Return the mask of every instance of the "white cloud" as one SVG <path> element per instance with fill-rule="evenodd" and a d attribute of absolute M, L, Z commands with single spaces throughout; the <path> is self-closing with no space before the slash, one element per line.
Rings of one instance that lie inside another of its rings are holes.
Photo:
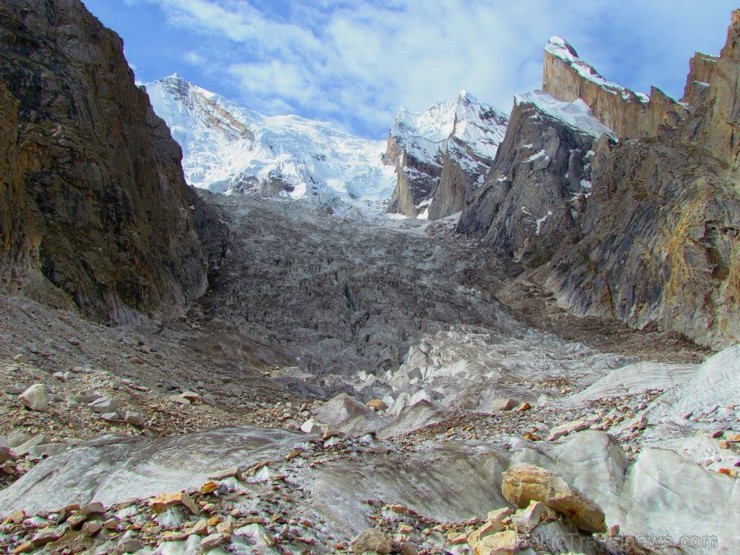
<path fill-rule="evenodd" d="M 183 56 L 184 60 L 191 65 L 196 66 L 202 66 L 208 61 L 203 55 L 196 51 L 187 51 Z"/>
<path fill-rule="evenodd" d="M 684 78 L 692 50 L 687 35 L 703 20 L 722 18 L 726 27 L 732 5 L 729 0 L 715 0 L 709 7 L 692 2 L 680 7 L 674 0 L 625 0 L 621 2 L 561 0 L 377 0 L 369 2 L 314 0 L 252 4 L 246 0 L 138 0 L 160 5 L 170 24 L 198 35 L 198 49 L 182 54 L 188 63 L 207 67 L 211 75 L 218 71 L 243 95 L 233 99 L 265 112 L 292 110 L 306 116 L 339 121 L 357 131 L 378 134 L 388 127 L 399 104 L 420 111 L 435 101 L 453 97 L 462 88 L 503 110 L 509 110 L 513 94 L 538 87 L 541 83 L 542 49 L 551 34 L 564 36 L 609 79 L 627 78 L 626 86 L 646 89 L 652 81 L 669 89 Z M 724 40 L 719 36 L 715 52 Z"/>

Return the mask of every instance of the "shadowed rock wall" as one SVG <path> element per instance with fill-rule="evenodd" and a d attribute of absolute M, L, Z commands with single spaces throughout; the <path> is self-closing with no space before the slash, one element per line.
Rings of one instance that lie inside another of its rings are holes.
<path fill-rule="evenodd" d="M 122 41 L 88 12 L 79 0 L 4 0 L 0 6 L 0 230 L 2 254 L 0 269 L 3 290 L 25 293 L 55 305 L 77 305 L 86 316 L 122 322 L 138 319 L 141 313 L 165 313 L 174 315 L 206 290 L 210 259 L 213 268 L 226 247 L 222 228 L 185 183 L 180 165 L 181 152 L 163 121 L 153 114 L 146 94 L 134 85 L 134 77 L 124 58 Z M 204 247 L 199 233 L 207 238 L 208 248 Z"/>

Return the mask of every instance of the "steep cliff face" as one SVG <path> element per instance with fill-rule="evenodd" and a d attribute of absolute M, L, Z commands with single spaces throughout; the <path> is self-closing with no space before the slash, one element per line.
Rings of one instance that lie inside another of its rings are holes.
<path fill-rule="evenodd" d="M 402 214 L 411 217 L 438 219 L 460 211 L 464 208 L 481 185 L 493 162 L 498 146 L 503 139 L 508 119 L 486 104 L 481 104 L 469 93 L 462 91 L 456 101 L 436 104 L 424 113 L 411 113 L 403 109 L 399 111 L 394 127 L 390 132 L 384 160 L 387 164 L 396 166 L 397 184 L 388 207 L 388 212 Z"/>
<path fill-rule="evenodd" d="M 592 187 L 591 169 L 594 153 L 592 149 L 595 142 L 602 134 L 611 137 L 611 131 L 595 119 L 581 100 L 571 103 L 559 102 L 545 93 L 538 92 L 517 97 L 511 115 L 508 131 L 486 183 L 468 210 L 464 211 L 458 225 L 458 231 L 479 237 L 488 244 L 501 250 L 526 266 L 535 266 L 550 259 L 565 236 L 573 231 Z"/>
<path fill-rule="evenodd" d="M 443 159 L 439 152 L 434 152 L 431 157 L 407 151 L 401 140 L 391 132 L 388 139 L 387 149 L 383 159 L 387 165 L 395 167 L 397 181 L 388 206 L 387 212 L 400 214 L 410 217 L 426 216 L 442 173 Z"/>
<path fill-rule="evenodd" d="M 0 265 L 3 289 L 22 292 L 56 304 L 75 304 L 89 317 L 120 322 L 136 320 L 142 312 L 175 314 L 206 289 L 209 260 L 197 230 L 210 235 L 212 267 L 223 253 L 225 237 L 220 225 L 185 184 L 180 165 L 181 152 L 162 120 L 153 115 L 147 95 L 135 86 L 133 76 L 123 56 L 122 41 L 92 16 L 78 0 L 6 0 L 0 7 L 0 156 L 2 261 Z"/>
<path fill-rule="evenodd" d="M 699 77 L 708 79 L 704 101 L 696 106 L 694 125 L 688 126 L 688 138 L 701 144 L 715 156 L 732 165 L 737 176 L 738 153 L 740 148 L 740 10 L 734 10 L 728 34 L 726 44 L 710 71 Z M 696 80 L 690 73 L 689 80 Z"/>
<path fill-rule="evenodd" d="M 657 89 L 653 87 L 650 97 L 627 89 L 602 77 L 593 67 L 579 57 L 575 49 L 560 37 L 552 37 L 545 49 L 543 90 L 560 101 L 571 102 L 581 97 L 591 109 L 594 115 L 608 127 L 619 137 L 644 137 L 656 135 L 662 126 L 673 128 L 688 115 L 686 108 Z"/>
<path fill-rule="evenodd" d="M 590 142 L 574 143 L 573 129 L 566 139 L 561 117 L 548 120 L 521 101 L 515 108 L 510 126 L 488 183 L 462 216 L 458 228 L 508 252 L 528 268 L 527 279 L 536 280 L 555 294 L 561 304 L 577 314 L 618 318 L 639 329 L 652 325 L 679 332 L 702 344 L 719 347 L 740 341 L 740 196 L 737 134 L 740 121 L 738 39 L 740 32 L 740 11 L 734 12 L 727 43 L 719 58 L 698 54 L 692 61 L 682 106 L 654 88 L 648 101 L 602 78 L 561 39 L 550 42 L 545 53 L 545 87 L 557 100 L 582 102 L 600 122 L 613 130 Z M 575 159 L 590 187 L 580 193 L 567 186 L 573 175 L 580 176 L 565 160 L 565 152 L 591 151 Z M 519 152 L 539 143 L 544 167 L 522 163 Z M 536 226 L 516 212 L 526 206 Z M 535 142 L 538 132 L 542 143 Z"/>
<path fill-rule="evenodd" d="M 690 106 L 695 107 L 704 105 L 706 101 L 706 94 L 708 93 L 711 79 L 718 60 L 717 57 L 707 55 L 697 52 L 693 58 L 689 61 L 690 69 L 682 100 L 684 102 Z"/>
<path fill-rule="evenodd" d="M 638 329 L 653 324 L 683 333 L 701 343 L 718 347 L 738 340 L 738 230 L 740 226 L 740 200 L 737 193 L 737 181 L 728 178 L 724 164 L 689 144 L 647 140 L 621 142 L 611 147 L 601 144 L 597 150 L 593 173 L 594 191 L 579 222 L 578 237 L 574 244 L 562 245 L 546 272 L 548 287 L 556 293 L 562 304 L 579 314 L 615 317 Z"/>

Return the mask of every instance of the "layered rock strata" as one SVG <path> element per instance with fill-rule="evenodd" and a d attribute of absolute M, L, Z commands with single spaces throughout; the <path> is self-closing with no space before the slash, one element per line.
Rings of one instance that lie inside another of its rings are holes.
<path fill-rule="evenodd" d="M 568 43 L 559 37 L 552 37 L 545 49 L 543 90 L 559 100 L 569 102 L 581 99 L 590 107 L 596 117 L 620 137 L 646 137 L 656 135 L 662 126 L 674 127 L 688 115 L 687 108 L 664 94 L 660 89 L 653 87 L 650 96 L 635 92 L 605 79 L 594 68 L 579 57 L 575 49 Z"/>
<path fill-rule="evenodd" d="M 79 0 L 6 0 L 0 7 L 0 174 L 2 180 L 0 217 L 2 289 L 22 292 L 57 305 L 77 305 L 88 317 L 119 322 L 137 320 L 142 313 L 166 313 L 174 315 L 206 290 L 210 255 L 213 268 L 226 246 L 222 226 L 185 184 L 180 166 L 181 152 L 163 121 L 153 114 L 146 94 L 137 87 L 123 54 L 122 41 L 88 12 Z M 209 249 L 203 247 L 198 231 L 208 236 Z"/>
<path fill-rule="evenodd" d="M 684 334 L 697 342 L 717 348 L 735 343 L 740 337 L 740 319 L 737 308 L 740 293 L 740 198 L 737 137 L 740 114 L 738 98 L 740 11 L 735 11 L 725 47 L 718 59 L 699 54 L 693 58 L 683 101 L 679 104 L 654 88 L 649 101 L 602 78 L 561 39 L 552 39 L 545 52 L 545 89 L 553 97 L 540 93 L 531 96 L 540 102 L 517 102 L 504 144 L 481 191 L 461 217 L 457 231 L 476 236 L 510 254 L 531 270 L 527 275 L 555 293 L 560 303 L 577 314 L 617 318 L 638 329 L 653 325 Z M 576 120 L 571 116 L 579 102 L 609 130 L 599 129 L 585 119 Z M 572 138 L 586 135 L 591 130 L 591 143 L 576 144 Z M 582 184 L 580 192 L 573 187 L 574 177 Z"/>

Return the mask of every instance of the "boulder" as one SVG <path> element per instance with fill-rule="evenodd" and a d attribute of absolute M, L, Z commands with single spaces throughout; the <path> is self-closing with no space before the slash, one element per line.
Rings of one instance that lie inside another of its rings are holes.
<path fill-rule="evenodd" d="M 341 393 L 327 402 L 319 408 L 314 410 L 314 418 L 320 422 L 329 425 L 338 427 L 357 418 L 361 419 L 365 419 L 373 416 L 373 411 L 360 402 L 345 393 Z"/>
<path fill-rule="evenodd" d="M 176 506 L 184 506 L 194 515 L 199 515 L 200 511 L 195 503 L 189 495 L 181 492 L 179 493 L 164 493 L 149 500 L 148 504 L 155 513 L 160 513 L 169 507 Z"/>
<path fill-rule="evenodd" d="M 384 411 L 388 409 L 388 407 L 384 401 L 380 399 L 372 399 L 366 403 L 366 406 L 376 411 Z"/>
<path fill-rule="evenodd" d="M 487 521 L 494 523 L 500 523 L 505 524 L 512 514 L 512 510 L 508 507 L 504 507 L 496 510 L 489 511 L 487 515 Z"/>
<path fill-rule="evenodd" d="M 14 453 L 18 456 L 23 456 L 28 454 L 32 448 L 41 445 L 47 444 L 50 440 L 46 434 L 40 434 L 36 436 L 33 436 L 24 443 L 13 448 Z"/>
<path fill-rule="evenodd" d="M 98 521 L 90 521 L 86 522 L 82 525 L 81 532 L 85 535 L 89 537 L 95 536 L 103 527 L 102 522 Z"/>
<path fill-rule="evenodd" d="M 216 548 L 220 545 L 227 542 L 230 537 L 230 534 L 222 533 L 217 533 L 211 534 L 203 538 L 201 544 L 201 548 L 205 551 Z"/>
<path fill-rule="evenodd" d="M 66 531 L 64 528 L 52 527 L 48 527 L 35 534 L 31 540 L 34 547 L 41 547 L 49 543 L 57 541 L 63 536 Z"/>
<path fill-rule="evenodd" d="M 473 555 L 506 555 L 518 552 L 520 549 L 520 541 L 517 532 L 513 530 L 507 530 L 485 537 L 473 547 Z"/>
<path fill-rule="evenodd" d="M 321 431 L 321 427 L 312 417 L 303 423 L 300 428 L 302 432 L 309 434 L 313 433 L 317 433 Z"/>
<path fill-rule="evenodd" d="M 135 411 L 127 411 L 125 414 L 124 421 L 129 424 L 136 427 L 141 428 L 145 427 L 145 422 L 141 414 Z"/>
<path fill-rule="evenodd" d="M 49 402 L 48 392 L 46 386 L 43 384 L 38 383 L 31 386 L 20 395 L 20 399 L 22 399 L 26 407 L 32 410 L 39 411 L 43 410 L 48 406 Z"/>
<path fill-rule="evenodd" d="M 117 411 L 120 406 L 120 402 L 116 400 L 109 397 L 100 397 L 88 404 L 88 406 L 96 412 L 101 413 L 113 413 Z"/>
<path fill-rule="evenodd" d="M 519 401 L 512 398 L 497 398 L 490 402 L 489 408 L 491 412 L 498 412 L 511 410 L 519 405 Z"/>
<path fill-rule="evenodd" d="M 570 519 L 578 528 L 588 532 L 606 532 L 605 514 L 596 503 L 587 498 L 579 491 L 571 486 L 561 477 L 543 468 L 527 463 L 520 463 L 512 466 L 503 474 L 502 492 L 506 499 L 521 508 L 527 507 L 532 500 L 539 501 L 559 513 Z"/>
<path fill-rule="evenodd" d="M 18 447 L 23 444 L 32 439 L 33 435 L 23 428 L 15 428 L 8 434 L 7 441 L 8 445 L 12 448 Z"/>
<path fill-rule="evenodd" d="M 351 549 L 352 553 L 360 554 L 367 553 L 374 553 L 382 555 L 391 554 L 393 546 L 392 538 L 387 535 L 378 528 L 371 528 L 358 535 L 351 543 Z"/>
<path fill-rule="evenodd" d="M 471 533 L 467 538 L 467 542 L 472 548 L 484 538 L 499 532 L 505 530 L 506 526 L 498 521 L 488 521 Z"/>
<path fill-rule="evenodd" d="M 518 511 L 511 518 L 516 531 L 522 534 L 528 534 L 538 526 L 542 521 L 551 521 L 557 519 L 557 514 L 543 503 L 532 500 L 526 508 Z"/>

